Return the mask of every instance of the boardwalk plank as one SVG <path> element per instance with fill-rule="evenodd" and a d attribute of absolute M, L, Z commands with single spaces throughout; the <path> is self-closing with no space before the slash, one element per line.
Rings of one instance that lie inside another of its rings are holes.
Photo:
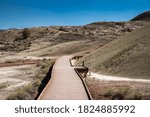
<path fill-rule="evenodd" d="M 88 96 L 81 80 L 74 70 L 74 69 L 75 68 L 71 67 L 69 59 L 72 57 L 70 56 L 65 56 L 58 58 L 53 68 L 52 74 L 52 78 L 42 93 L 39 98 L 41 100 L 88 100 Z"/>

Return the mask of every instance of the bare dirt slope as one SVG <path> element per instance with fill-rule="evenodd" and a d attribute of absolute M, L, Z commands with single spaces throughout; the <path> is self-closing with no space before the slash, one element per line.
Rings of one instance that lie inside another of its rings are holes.
<path fill-rule="evenodd" d="M 150 46 L 150 27 L 149 25 L 141 29 L 134 31 L 131 33 L 124 36 L 124 37 L 107 44 L 99 49 L 90 54 L 86 56 L 81 60 L 80 61 L 84 60 L 86 65 L 94 71 L 103 73 L 104 74 L 112 75 L 135 78 L 144 78 L 149 79 L 150 73 L 150 52 L 149 54 Z"/>
<path fill-rule="evenodd" d="M 147 12 L 142 13 L 131 20 L 132 21 L 150 21 L 150 11 L 145 11 Z"/>

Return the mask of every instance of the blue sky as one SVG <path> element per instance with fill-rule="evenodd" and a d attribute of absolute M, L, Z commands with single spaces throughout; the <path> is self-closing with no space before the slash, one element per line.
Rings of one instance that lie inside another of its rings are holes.
<path fill-rule="evenodd" d="M 97 21 L 127 21 L 129 20 L 140 13 L 141 13 L 150 9 L 149 4 L 150 6 L 150 0 L 0 0 L 0 29 L 15 28 L 20 28 L 38 26 L 62 25 L 83 25 Z"/>

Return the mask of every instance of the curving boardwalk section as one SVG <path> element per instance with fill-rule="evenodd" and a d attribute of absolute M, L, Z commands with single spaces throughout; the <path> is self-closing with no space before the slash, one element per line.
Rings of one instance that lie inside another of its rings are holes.
<path fill-rule="evenodd" d="M 72 57 L 70 56 L 65 56 L 58 58 L 53 68 L 52 73 L 52 77 L 51 79 L 41 94 L 38 99 L 41 100 L 87 100 L 89 99 L 87 93 L 83 84 L 81 80 L 75 71 L 73 67 L 71 67 L 69 59 Z"/>

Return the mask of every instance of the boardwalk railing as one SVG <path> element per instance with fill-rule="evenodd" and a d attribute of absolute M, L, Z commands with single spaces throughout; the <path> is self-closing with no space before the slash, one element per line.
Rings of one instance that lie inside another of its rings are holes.
<path fill-rule="evenodd" d="M 71 61 L 72 59 L 69 59 L 70 63 L 72 67 L 76 67 L 74 69 L 77 74 L 81 80 L 82 82 L 86 92 L 88 96 L 89 100 L 93 100 L 93 99 L 87 85 L 86 84 L 84 80 L 84 79 L 87 75 L 89 69 L 87 67 L 83 66 L 77 66 L 73 65 Z M 77 59 L 81 58 L 81 56 L 77 57 L 73 57 L 73 59 Z"/>
<path fill-rule="evenodd" d="M 83 76 L 78 68 L 79 67 L 74 68 L 71 62 L 71 56 L 64 56 L 57 59 L 57 60 L 53 68 L 52 73 L 52 77 L 40 95 L 39 94 L 38 100 L 45 99 L 65 99 L 79 99 L 92 100 L 92 97 L 85 82 L 84 81 Z M 73 83 L 71 86 L 72 86 L 71 88 L 69 83 L 68 85 L 68 82 Z M 86 68 L 82 67 L 83 68 L 86 70 Z M 60 75 L 60 74 L 62 74 L 61 78 Z M 78 84 L 74 84 L 75 83 L 80 83 Z M 69 94 L 66 92 L 70 92 Z M 69 62 L 70 60 L 70 64 Z"/>
<path fill-rule="evenodd" d="M 89 100 L 93 100 L 93 99 L 89 90 L 84 80 L 84 79 L 81 74 L 80 74 L 76 68 L 74 68 L 75 71 L 80 78 L 84 86 L 86 92 L 88 96 Z"/>

